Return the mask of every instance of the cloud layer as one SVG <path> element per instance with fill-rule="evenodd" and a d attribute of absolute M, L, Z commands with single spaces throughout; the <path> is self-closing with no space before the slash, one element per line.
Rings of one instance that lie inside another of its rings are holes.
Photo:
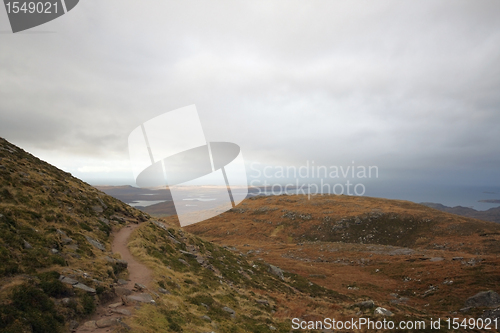
<path fill-rule="evenodd" d="M 9 34 L 6 13 L 0 11 L 0 135 L 29 151 L 90 182 L 132 183 L 132 175 L 128 168 L 127 135 L 139 124 L 164 112 L 196 103 L 208 140 L 236 142 L 241 146 L 246 160 L 264 165 L 303 165 L 308 160 L 324 165 L 348 165 L 352 163 L 379 166 L 381 175 L 387 182 L 401 179 L 432 182 L 498 184 L 500 161 L 500 93 L 500 1 L 348 1 L 254 1 L 250 2 L 152 1 L 110 1 L 83 1 L 67 15 L 25 33 Z"/>

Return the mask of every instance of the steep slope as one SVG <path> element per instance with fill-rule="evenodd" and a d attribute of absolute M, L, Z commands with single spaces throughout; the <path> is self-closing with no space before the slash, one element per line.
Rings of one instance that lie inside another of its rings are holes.
<path fill-rule="evenodd" d="M 349 308 L 353 301 L 344 295 L 310 282 L 302 276 L 281 270 L 258 259 L 253 260 L 244 255 L 206 241 L 184 231 L 167 221 L 156 220 L 31 155 L 0 138 L 0 332 L 103 332 L 112 331 L 155 332 L 208 332 L 290 332 L 291 318 L 298 316 L 320 318 L 334 315 L 353 316 L 356 310 Z M 366 314 L 373 315 L 373 308 Z"/>
<path fill-rule="evenodd" d="M 128 206 L 64 172 L 38 159 L 0 138 L 0 262 L 0 328 L 10 332 L 32 331 L 37 332 L 59 331 L 77 325 L 77 321 L 93 312 L 97 304 L 113 297 L 112 286 L 121 272 L 126 269 L 126 263 L 119 260 L 119 256 L 110 251 L 110 235 L 113 228 L 117 229 L 128 223 L 138 223 L 149 219 L 145 214 Z"/>

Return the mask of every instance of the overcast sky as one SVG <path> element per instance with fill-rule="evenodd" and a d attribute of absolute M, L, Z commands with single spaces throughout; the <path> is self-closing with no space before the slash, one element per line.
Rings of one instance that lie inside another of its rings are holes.
<path fill-rule="evenodd" d="M 377 165 L 384 186 L 406 183 L 456 185 L 500 185 L 500 1 L 229 1 L 166 1 L 82 0 L 73 10 L 58 19 L 22 33 L 12 34 L 4 7 L 0 9 L 0 135 L 20 147 L 90 183 L 134 184 L 129 164 L 127 138 L 130 132 L 141 123 L 165 112 L 196 103 L 207 140 L 239 143 L 247 164 L 298 166 L 314 160 L 316 165 Z"/>

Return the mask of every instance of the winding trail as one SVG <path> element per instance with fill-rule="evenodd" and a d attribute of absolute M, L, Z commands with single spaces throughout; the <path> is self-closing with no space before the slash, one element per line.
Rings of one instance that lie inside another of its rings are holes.
<path fill-rule="evenodd" d="M 123 286 L 127 288 L 132 288 L 136 282 L 147 286 L 152 280 L 152 271 L 143 264 L 136 260 L 134 256 L 130 252 L 127 246 L 129 237 L 133 231 L 139 227 L 139 224 L 129 224 L 121 229 L 114 236 L 112 244 L 112 253 L 120 253 L 122 258 L 128 262 L 129 280 L 128 284 Z"/>
<path fill-rule="evenodd" d="M 113 253 L 120 253 L 122 259 L 127 261 L 128 265 L 127 268 L 129 275 L 126 285 L 119 286 L 130 290 L 134 287 L 135 283 L 143 284 L 147 287 L 152 282 L 152 271 L 147 267 L 136 259 L 129 251 L 128 246 L 129 238 L 132 232 L 141 225 L 132 223 L 125 226 L 117 232 L 113 234 L 113 239 L 111 247 Z M 86 332 L 103 333 L 112 331 L 115 327 L 96 327 L 95 322 L 104 319 L 126 318 L 128 316 L 118 313 L 112 312 L 108 305 L 121 302 L 121 297 L 117 296 L 105 304 L 99 305 L 92 317 L 81 323 L 73 332 L 80 333 Z M 122 304 L 115 309 L 126 310 L 133 314 L 135 307 L 131 304 Z M 89 324 L 93 322 L 94 324 Z"/>

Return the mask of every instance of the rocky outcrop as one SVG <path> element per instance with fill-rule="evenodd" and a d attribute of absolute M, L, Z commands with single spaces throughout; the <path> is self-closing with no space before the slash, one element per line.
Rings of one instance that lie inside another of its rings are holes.
<path fill-rule="evenodd" d="M 500 306 L 500 295 L 492 290 L 480 292 L 473 296 L 467 299 L 465 303 L 465 308 L 491 307 L 489 308 Z"/>

